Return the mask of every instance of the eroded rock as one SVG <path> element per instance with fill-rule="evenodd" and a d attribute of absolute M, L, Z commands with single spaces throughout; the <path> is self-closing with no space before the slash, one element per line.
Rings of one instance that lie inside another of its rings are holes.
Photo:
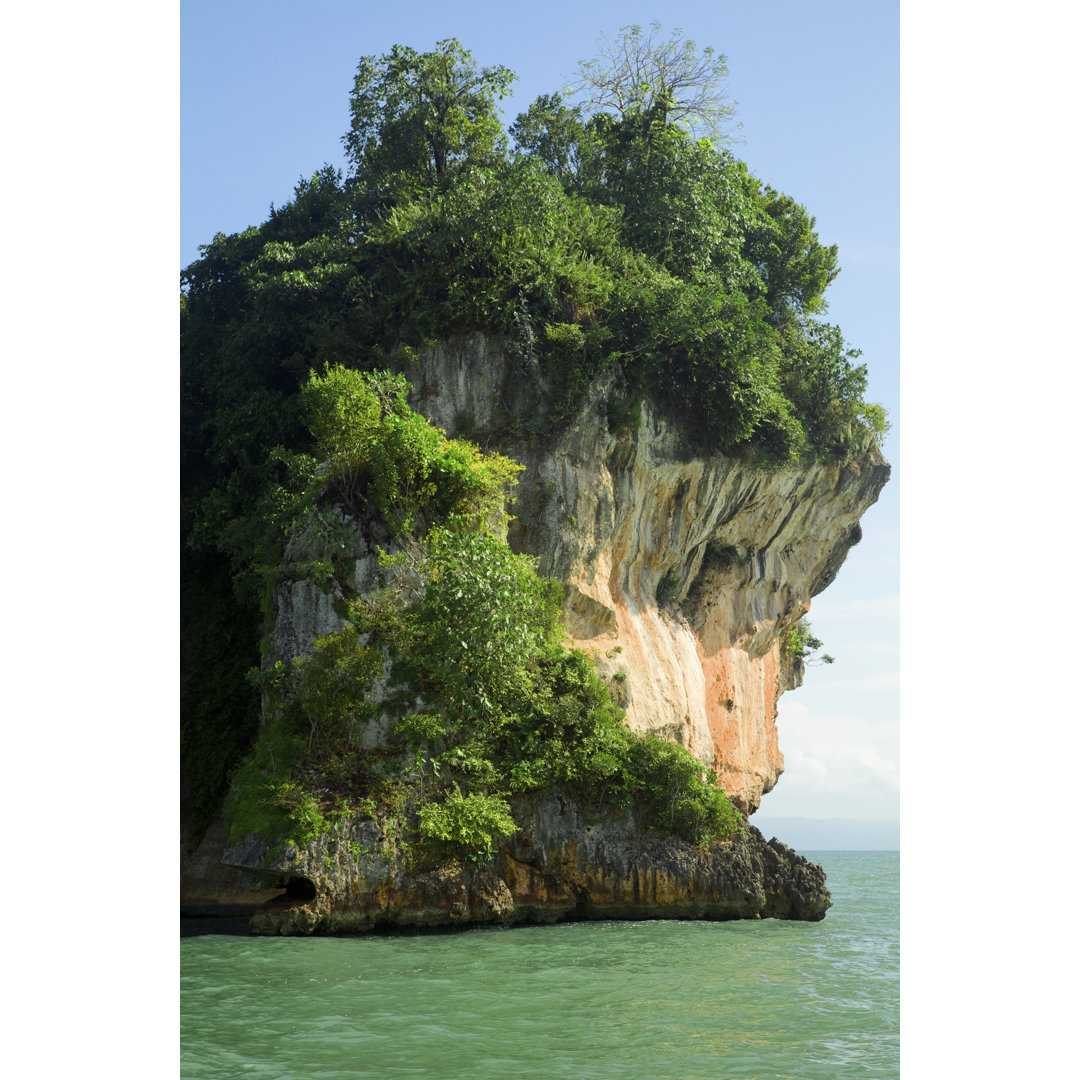
<path fill-rule="evenodd" d="M 742 835 L 705 851 L 675 837 L 643 834 L 630 819 L 605 815 L 586 821 L 575 801 L 550 792 L 542 798 L 518 799 L 513 809 L 522 828 L 488 866 L 479 869 L 457 862 L 431 870 L 416 867 L 414 854 L 403 854 L 378 821 L 359 817 L 344 821 L 301 851 L 288 844 L 276 853 L 255 836 L 224 852 L 226 861 L 275 883 L 281 892 L 255 912 L 251 926 L 255 934 L 361 933 L 388 927 L 419 928 L 559 922 L 565 920 L 679 918 L 719 920 L 761 918 L 821 920 L 831 903 L 823 870 L 774 840 L 766 843 L 758 830 L 747 824 Z"/>

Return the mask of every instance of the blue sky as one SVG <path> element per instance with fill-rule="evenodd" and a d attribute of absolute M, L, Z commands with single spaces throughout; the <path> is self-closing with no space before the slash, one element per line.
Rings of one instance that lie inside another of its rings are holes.
<path fill-rule="evenodd" d="M 864 541 L 852 551 L 836 582 L 813 602 L 810 622 L 837 663 L 809 669 L 805 686 L 781 698 L 779 728 L 788 770 L 762 804 L 762 815 L 885 819 L 899 816 L 899 9 L 895 3 L 838 0 L 822 3 L 777 0 L 767 3 L 666 3 L 660 11 L 664 32 L 679 27 L 702 48 L 709 45 L 728 57 L 728 91 L 742 126 L 734 150 L 762 180 L 808 206 L 823 242 L 838 245 L 842 272 L 830 289 L 828 320 L 839 324 L 870 368 L 869 398 L 886 405 L 894 425 L 885 452 L 894 467 L 893 479 L 863 521 Z M 395 5 L 319 0 L 308 3 L 187 0 L 181 6 L 181 267 L 218 231 L 231 233 L 264 220 L 271 203 L 285 203 L 297 181 L 325 163 L 344 164 L 340 139 L 348 125 L 348 95 L 359 56 L 384 53 L 397 42 L 428 50 L 441 38 L 456 36 L 481 65 L 502 63 L 519 76 L 503 108 L 508 124 L 539 94 L 563 88 L 600 37 L 657 17 L 657 5 L 634 2 L 569 3 L 564 0 L 526 6 L 479 2 L 455 5 L 405 0 Z"/>

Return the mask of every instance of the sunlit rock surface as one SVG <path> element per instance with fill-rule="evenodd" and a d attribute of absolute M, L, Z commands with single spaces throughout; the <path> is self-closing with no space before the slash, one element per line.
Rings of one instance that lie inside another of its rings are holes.
<path fill-rule="evenodd" d="M 566 620 L 576 646 L 590 651 L 622 697 L 630 728 L 678 741 L 717 770 L 726 792 L 744 812 L 753 812 L 784 770 L 775 724 L 778 696 L 801 683 L 801 668 L 782 662 L 780 642 L 787 628 L 809 610 L 811 598 L 832 582 L 850 547 L 860 539 L 859 517 L 875 502 L 891 470 L 877 450 L 865 452 L 843 466 L 791 467 L 765 472 L 720 455 L 689 455 L 678 433 L 644 402 L 638 423 L 614 429 L 608 418 L 626 395 L 614 376 L 596 382 L 571 425 L 539 449 L 520 446 L 509 451 L 526 463 L 510 533 L 511 546 L 539 556 L 539 571 L 567 582 Z M 450 435 L 504 428 L 544 414 L 548 394 L 535 364 L 508 355 L 499 340 L 477 334 L 427 350 L 405 372 L 414 384 L 411 405 Z"/>

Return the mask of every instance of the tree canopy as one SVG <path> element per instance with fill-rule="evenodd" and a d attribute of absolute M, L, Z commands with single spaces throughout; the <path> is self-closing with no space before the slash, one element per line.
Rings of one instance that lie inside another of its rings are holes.
<path fill-rule="evenodd" d="M 699 55 L 694 40 L 684 39 L 682 28 L 676 28 L 667 42 L 659 39 L 661 24 L 653 20 L 647 35 L 639 25 L 624 26 L 616 39 L 600 38 L 597 56 L 580 61 L 579 78 L 572 88 L 581 98 L 587 112 L 612 109 L 622 120 L 634 119 L 643 124 L 662 130 L 666 125 L 676 125 L 708 135 L 718 144 L 730 137 L 736 102 L 728 100 L 723 81 L 728 77 L 727 58 L 708 46 Z"/>
<path fill-rule="evenodd" d="M 454 37 L 438 42 L 434 50 L 423 53 L 399 44 L 382 57 L 367 56 L 360 59 L 350 99 L 351 128 L 342 139 L 354 171 L 378 183 L 396 175 L 421 184 L 440 178 L 462 163 L 491 164 L 504 140 L 496 105 L 517 76 L 502 66 L 478 68 L 471 54 Z"/>

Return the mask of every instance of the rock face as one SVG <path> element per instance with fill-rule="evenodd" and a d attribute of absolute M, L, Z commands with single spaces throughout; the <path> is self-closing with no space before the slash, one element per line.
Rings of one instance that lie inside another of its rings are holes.
<path fill-rule="evenodd" d="M 514 815 L 524 826 L 487 868 L 475 869 L 457 864 L 429 871 L 413 866 L 398 852 L 378 821 L 363 817 L 345 821 L 300 852 L 288 844 L 274 857 L 265 844 L 253 837 L 225 853 L 229 863 L 262 868 L 263 877 L 285 891 L 254 913 L 251 930 L 258 934 L 359 933 L 383 927 L 458 927 L 487 924 L 551 923 L 572 919 L 697 918 L 714 920 L 758 918 L 821 920 L 830 904 L 823 871 L 775 840 L 768 842 L 750 825 L 743 835 L 707 854 L 678 839 L 642 836 L 628 819 L 584 822 L 574 803 L 551 794 L 541 799 L 518 802 Z"/>
<path fill-rule="evenodd" d="M 630 413 L 625 389 L 615 374 L 594 382 L 574 420 L 557 432 L 543 425 L 553 406 L 535 360 L 497 338 L 476 334 L 429 348 L 403 370 L 413 384 L 412 407 L 452 436 L 498 431 L 522 436 L 516 447 L 501 448 L 526 463 L 509 538 L 512 548 L 537 555 L 539 571 L 567 582 L 566 617 L 574 645 L 591 653 L 625 706 L 629 726 L 679 742 L 717 770 L 726 793 L 745 815 L 753 812 L 784 770 L 775 724 L 778 696 L 801 683 L 802 665 L 787 658 L 781 645 L 788 628 L 808 611 L 811 598 L 829 584 L 860 534 L 859 519 L 889 479 L 889 465 L 872 449 L 841 466 L 820 465 L 763 471 L 720 455 L 692 456 L 675 430 L 644 402 L 633 422 L 616 422 Z M 360 818 L 342 822 L 301 852 L 288 846 L 275 854 L 255 836 L 225 851 L 224 863 L 250 871 L 284 892 L 257 910 L 252 925 L 256 933 L 358 932 L 381 926 L 439 926 L 611 917 L 822 918 L 830 902 L 822 871 L 748 825 L 743 836 L 706 854 L 679 840 L 637 834 L 630 819 L 584 823 L 573 806 L 553 796 L 513 808 L 522 828 L 487 869 L 424 870 L 403 859 L 378 821 Z M 328 596 L 306 582 L 292 582 L 280 590 L 273 653 L 281 659 L 306 651 L 315 636 L 341 627 Z M 362 591 L 376 583 L 380 572 L 373 551 L 357 559 L 353 586 Z"/>
<path fill-rule="evenodd" d="M 219 817 L 208 828 L 197 848 L 190 853 L 183 853 L 181 861 L 181 888 L 180 909 L 182 917 L 196 917 L 209 916 L 220 917 L 249 915 L 260 906 L 276 897 L 280 891 L 274 879 L 255 875 L 222 862 L 222 852 L 226 845 L 226 831 L 222 821 Z"/>
<path fill-rule="evenodd" d="M 511 546 L 538 556 L 540 572 L 568 583 L 567 622 L 576 646 L 594 654 L 599 669 L 620 688 L 629 727 L 677 741 L 716 768 L 726 793 L 745 814 L 753 812 L 784 770 L 774 722 L 779 694 L 802 683 L 801 665 L 783 662 L 781 640 L 786 630 L 809 610 L 810 600 L 833 580 L 850 547 L 861 538 L 859 519 L 887 483 L 890 467 L 876 450 L 865 452 L 843 466 L 788 467 L 766 473 L 720 455 L 705 458 L 688 455 L 678 433 L 643 402 L 638 423 L 615 427 L 608 417 L 625 407 L 625 392 L 614 375 L 594 383 L 574 422 L 544 446 L 510 451 L 526 464 L 510 534 Z M 414 387 L 411 405 L 450 435 L 496 429 L 550 411 L 548 392 L 534 363 L 508 357 L 503 341 L 477 334 L 429 349 L 406 372 Z"/>

